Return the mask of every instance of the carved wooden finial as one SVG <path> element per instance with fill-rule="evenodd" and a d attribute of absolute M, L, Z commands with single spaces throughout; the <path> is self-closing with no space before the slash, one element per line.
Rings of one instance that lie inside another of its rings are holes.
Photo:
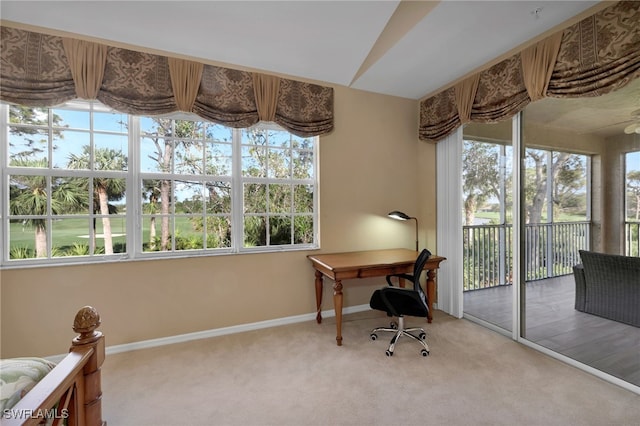
<path fill-rule="evenodd" d="M 74 339 L 74 342 L 81 343 L 85 343 L 97 339 L 102 334 L 96 330 L 101 324 L 100 316 L 96 309 L 90 306 L 85 306 L 79 310 L 74 319 L 73 330 L 81 335 Z"/>

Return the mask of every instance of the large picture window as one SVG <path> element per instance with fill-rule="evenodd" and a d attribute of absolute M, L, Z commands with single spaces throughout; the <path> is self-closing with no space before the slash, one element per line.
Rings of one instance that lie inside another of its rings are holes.
<path fill-rule="evenodd" d="M 219 124 L 180 117 L 137 117 L 115 112 L 96 102 L 73 102 L 52 109 L 2 105 L 2 174 L 2 264 L 53 263 L 107 259 L 113 257 L 135 258 L 268 250 L 317 248 L 317 137 L 297 137 L 273 124 L 261 124 L 245 129 L 233 129 Z"/>

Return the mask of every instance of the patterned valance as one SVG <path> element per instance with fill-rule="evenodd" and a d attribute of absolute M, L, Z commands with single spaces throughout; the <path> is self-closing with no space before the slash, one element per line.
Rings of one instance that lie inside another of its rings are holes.
<path fill-rule="evenodd" d="M 274 121 L 295 135 L 305 137 L 326 134 L 333 130 L 333 88 L 282 78 L 198 63 L 94 43 L 37 33 L 9 27 L 1 27 L 0 64 L 0 100 L 28 106 L 43 107 L 55 106 L 76 98 L 95 99 L 121 112 L 138 115 L 160 115 L 178 111 L 190 112 L 210 121 L 237 128 L 248 127 L 262 120 Z"/>
<path fill-rule="evenodd" d="M 473 100 L 454 96 L 457 90 L 460 94 L 470 84 L 468 79 L 420 103 L 419 139 L 429 141 L 439 141 L 452 133 L 465 122 L 491 123 L 508 119 L 523 109 L 531 102 L 546 97 L 570 98 L 602 95 L 619 89 L 640 76 L 640 1 L 621 1 L 579 22 L 527 49 L 479 73 L 479 81 Z M 461 103 L 463 99 L 472 103 L 469 116 L 469 106 Z"/>

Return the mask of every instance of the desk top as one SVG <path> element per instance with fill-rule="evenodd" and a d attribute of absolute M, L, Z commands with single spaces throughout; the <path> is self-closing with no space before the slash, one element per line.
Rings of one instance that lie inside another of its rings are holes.
<path fill-rule="evenodd" d="M 377 250 L 311 255 L 306 256 L 315 264 L 322 266 L 327 269 L 334 272 L 346 271 L 363 268 L 381 267 L 398 265 L 414 264 L 419 254 L 417 251 L 406 249 L 386 249 L 382 250 Z M 433 255 L 429 258 L 428 263 L 439 262 L 446 259 L 443 257 Z"/>

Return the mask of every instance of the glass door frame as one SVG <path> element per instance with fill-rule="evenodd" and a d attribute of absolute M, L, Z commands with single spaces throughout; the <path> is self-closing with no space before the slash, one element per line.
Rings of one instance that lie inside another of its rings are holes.
<path fill-rule="evenodd" d="M 463 311 L 463 300 L 462 241 L 462 188 L 461 184 L 463 131 L 461 127 L 436 145 L 437 164 L 444 165 L 437 170 L 437 253 L 447 258 L 438 273 L 438 299 L 436 307 L 455 317 L 468 319 L 494 331 L 510 337 L 515 341 L 618 386 L 639 394 L 640 390 L 637 386 L 526 339 L 526 326 L 524 318 L 526 318 L 524 256 L 524 218 L 523 211 L 525 193 L 521 188 L 523 181 L 525 148 L 522 142 L 522 111 L 512 118 L 512 185 L 513 201 L 512 205 L 513 235 L 512 243 L 513 257 L 513 291 L 512 328 L 511 332 L 479 319 L 466 316 Z"/>

